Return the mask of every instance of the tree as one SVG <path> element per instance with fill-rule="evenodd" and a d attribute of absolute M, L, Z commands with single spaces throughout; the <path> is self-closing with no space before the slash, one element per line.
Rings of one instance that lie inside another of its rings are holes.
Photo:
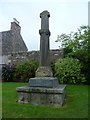
<path fill-rule="evenodd" d="M 83 67 L 82 68 L 82 73 L 84 73 L 86 77 L 88 83 L 90 83 L 89 80 L 90 76 L 89 71 L 90 71 L 89 69 L 90 61 L 89 63 L 90 55 L 90 51 L 89 53 L 90 49 L 90 27 L 88 26 L 83 26 L 85 25 L 81 26 L 79 27 L 81 28 L 78 28 L 77 32 L 72 32 L 69 34 L 62 34 L 59 36 L 58 34 L 58 37 L 56 41 L 57 42 L 61 42 L 61 47 L 63 48 L 64 52 L 64 57 L 69 56 L 67 57 L 72 57 L 78 59 L 81 63 Z"/>

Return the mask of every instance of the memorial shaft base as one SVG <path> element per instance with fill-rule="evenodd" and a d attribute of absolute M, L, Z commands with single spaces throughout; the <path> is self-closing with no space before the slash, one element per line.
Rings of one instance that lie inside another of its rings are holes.
<path fill-rule="evenodd" d="M 18 87 L 16 90 L 18 94 L 18 102 L 21 103 L 28 103 L 34 105 L 38 105 L 53 106 L 62 106 L 64 104 L 64 100 L 66 93 L 66 85 L 58 85 L 57 87 L 53 88 L 36 87 L 32 87 L 28 86 Z"/>

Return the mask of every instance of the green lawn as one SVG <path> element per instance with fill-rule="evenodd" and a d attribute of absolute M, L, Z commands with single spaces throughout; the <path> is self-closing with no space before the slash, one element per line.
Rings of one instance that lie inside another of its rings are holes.
<path fill-rule="evenodd" d="M 0 120 L 2 117 L 2 83 L 0 81 Z"/>
<path fill-rule="evenodd" d="M 17 98 L 16 87 L 21 87 L 19 86 L 27 85 L 27 83 L 3 83 L 2 86 L 2 114 L 3 118 L 88 118 L 88 86 L 80 85 L 68 85 L 67 88 L 67 95 L 65 103 L 63 107 L 54 107 L 38 106 L 33 106 L 29 104 L 21 104 L 16 102 Z"/>

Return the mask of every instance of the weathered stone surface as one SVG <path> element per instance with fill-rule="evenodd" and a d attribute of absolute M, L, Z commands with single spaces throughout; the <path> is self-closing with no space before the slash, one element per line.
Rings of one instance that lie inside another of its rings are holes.
<path fill-rule="evenodd" d="M 17 52 L 9 53 L 8 55 L 8 59 L 11 63 L 12 64 L 17 64 L 27 59 L 27 60 L 31 60 L 34 59 L 38 61 L 39 61 L 40 55 L 40 51 L 30 51 L 26 52 Z M 57 61 L 55 60 L 59 59 L 63 58 L 63 50 L 55 49 L 51 50 L 50 50 L 48 64 L 49 64 L 53 61 Z"/>
<path fill-rule="evenodd" d="M 49 38 L 50 34 L 49 27 L 49 17 L 50 15 L 48 11 L 42 11 L 44 12 L 40 13 L 41 23 L 41 30 L 39 30 L 40 38 L 40 66 L 48 66 L 49 54 Z"/>
<path fill-rule="evenodd" d="M 29 103 L 35 105 L 41 105 L 56 106 L 62 106 L 64 104 L 64 100 L 66 93 L 66 85 L 60 85 L 54 88 L 35 87 L 30 87 L 26 86 L 20 87 L 16 89 L 18 93 L 18 102 L 21 103 Z"/>
<path fill-rule="evenodd" d="M 54 94 L 59 93 L 63 93 L 66 87 L 66 85 L 58 85 L 58 86 L 53 88 L 39 87 L 34 87 L 24 86 L 16 88 L 17 92 L 27 92 L 27 93 L 29 92 L 34 93 L 32 92 L 37 93 L 39 92 L 40 94 L 41 92 L 46 93 L 50 93 Z"/>
<path fill-rule="evenodd" d="M 51 68 L 47 66 L 41 66 L 37 69 L 36 73 L 36 77 L 52 77 L 53 76 Z"/>
<path fill-rule="evenodd" d="M 36 87 L 55 87 L 60 84 L 58 84 L 58 79 L 54 77 L 36 77 L 34 78 L 30 78 L 29 81 L 29 86 L 30 86 L 33 87 L 31 86 Z"/>
<path fill-rule="evenodd" d="M 24 100 L 24 103 L 29 103 L 30 94 L 29 94 L 26 92 L 19 92 L 21 93 L 17 95 L 20 95 L 17 97 L 19 97 L 18 101 L 19 103 L 23 103 Z"/>
<path fill-rule="evenodd" d="M 50 13 L 46 10 L 47 11 L 42 11 L 44 12 L 40 13 L 41 23 L 41 27 L 42 31 L 43 29 L 47 29 L 48 31 L 49 27 L 49 19 L 48 18 L 50 17 Z"/>

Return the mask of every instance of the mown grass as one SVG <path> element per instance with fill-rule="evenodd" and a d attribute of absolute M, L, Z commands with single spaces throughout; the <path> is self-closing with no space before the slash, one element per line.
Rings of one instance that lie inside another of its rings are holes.
<path fill-rule="evenodd" d="M 39 106 L 35 106 L 28 104 L 22 104 L 15 102 L 17 101 L 17 97 L 16 88 L 22 86 L 27 85 L 27 83 L 3 83 L 2 86 L 2 117 L 5 118 L 88 118 L 88 86 L 80 85 L 68 85 L 67 88 L 67 95 L 64 106 L 62 107 L 55 107 Z"/>
<path fill-rule="evenodd" d="M 2 82 L 0 82 L 0 120 L 2 117 Z"/>

